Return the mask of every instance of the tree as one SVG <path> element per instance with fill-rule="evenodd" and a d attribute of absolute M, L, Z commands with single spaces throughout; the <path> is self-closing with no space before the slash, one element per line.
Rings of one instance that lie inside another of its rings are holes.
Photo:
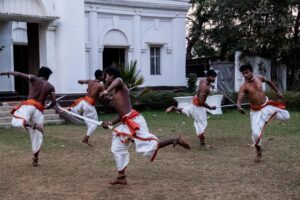
<path fill-rule="evenodd" d="M 136 60 L 134 61 L 130 61 L 130 63 L 126 65 L 122 64 L 118 66 L 120 66 L 120 73 L 122 78 L 124 82 L 128 87 L 128 88 L 132 88 L 143 84 L 144 82 L 144 78 L 141 74 L 140 76 L 140 70 L 137 69 L 137 62 Z"/>
<path fill-rule="evenodd" d="M 187 33 L 186 40 L 187 38 L 186 58 L 190 60 L 193 56 L 193 49 L 196 43 L 200 41 L 204 36 L 203 35 L 203 30 L 205 26 L 209 21 L 212 15 L 214 15 L 215 9 L 215 0 L 191 0 L 192 6 L 190 15 L 188 15 L 186 19 L 187 26 Z"/>
<path fill-rule="evenodd" d="M 283 56 L 281 55 L 286 52 L 288 47 L 288 35 L 291 31 L 292 21 L 291 0 L 284 0 L 280 1 L 270 0 L 255 0 L 251 1 L 243 0 L 220 0 L 212 1 L 196 0 L 191 2 L 193 3 L 192 19 L 193 23 L 191 23 L 187 30 L 192 33 L 188 34 L 187 58 L 191 57 L 189 52 L 196 53 L 194 56 L 201 57 L 205 52 L 197 49 L 209 49 L 208 45 L 214 48 L 217 56 L 223 57 L 227 54 L 232 54 L 237 50 L 271 59 L 275 61 Z M 190 51 L 194 48 L 197 51 Z M 202 21 L 207 22 L 201 24 Z M 214 11 L 211 11 L 212 7 Z M 204 15 L 208 13 L 210 15 Z"/>
<path fill-rule="evenodd" d="M 217 56 L 223 58 L 227 55 L 234 55 L 235 51 L 239 50 L 245 55 L 254 55 L 263 57 L 271 60 L 272 69 L 280 63 L 285 63 L 288 67 L 288 87 L 294 84 L 294 80 L 300 79 L 300 43 L 299 39 L 300 27 L 300 0 L 280 0 L 282 1 L 271 0 L 191 0 L 192 6 L 189 16 L 187 18 L 187 59 L 194 57 Z"/>

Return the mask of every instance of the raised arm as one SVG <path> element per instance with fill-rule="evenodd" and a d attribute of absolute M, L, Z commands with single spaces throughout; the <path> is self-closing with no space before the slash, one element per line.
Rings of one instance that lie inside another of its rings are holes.
<path fill-rule="evenodd" d="M 92 80 L 78 80 L 78 83 L 81 84 L 87 84 Z"/>
<path fill-rule="evenodd" d="M 122 86 L 123 82 L 121 78 L 116 78 L 109 86 L 104 92 L 104 93 L 108 93 L 112 91 L 112 90 L 121 86 Z"/>
<path fill-rule="evenodd" d="M 10 75 L 21 78 L 27 80 L 32 80 L 36 77 L 33 75 L 27 74 L 19 72 L 2 72 L 0 75 L 7 75 L 9 77 Z"/>
<path fill-rule="evenodd" d="M 283 93 L 279 90 L 273 82 L 263 77 L 261 77 L 262 81 L 267 83 L 271 88 L 271 89 L 275 91 L 278 97 L 283 98 L 284 98 L 284 97 Z"/>

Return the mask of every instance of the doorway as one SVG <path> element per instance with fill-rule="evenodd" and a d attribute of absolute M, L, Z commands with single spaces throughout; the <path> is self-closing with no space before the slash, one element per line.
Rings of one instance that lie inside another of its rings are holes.
<path fill-rule="evenodd" d="M 120 65 L 124 65 L 126 60 L 126 56 L 125 55 L 126 49 L 124 48 L 104 48 L 103 55 L 103 68 L 104 70 L 110 66 L 115 65 L 119 66 Z"/>
<path fill-rule="evenodd" d="M 27 42 L 21 41 L 14 43 L 13 48 L 13 50 L 14 70 L 17 71 L 28 74 L 32 74 L 37 75 L 38 73 L 40 63 L 39 56 L 39 24 L 35 23 L 28 23 L 26 24 L 27 28 Z M 15 91 L 16 91 L 18 95 L 27 95 L 29 90 L 29 85 L 28 81 L 19 78 L 15 78 Z"/>
<path fill-rule="evenodd" d="M 15 45 L 13 46 L 14 64 L 14 70 L 19 72 L 26 73 L 26 74 L 29 73 L 28 60 L 28 46 L 26 45 Z M 19 78 L 15 78 L 15 91 L 20 95 L 26 95 L 28 94 L 29 86 L 27 81 Z"/>

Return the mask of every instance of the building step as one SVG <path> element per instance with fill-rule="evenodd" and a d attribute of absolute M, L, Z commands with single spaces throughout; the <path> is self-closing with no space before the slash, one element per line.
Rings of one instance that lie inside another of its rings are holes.
<path fill-rule="evenodd" d="M 20 101 L 11 101 L 9 102 L 2 102 L 2 106 L 0 106 L 0 128 L 10 128 L 11 126 L 12 115 L 11 115 L 10 111 L 16 106 L 20 104 Z M 54 109 L 49 109 L 51 110 L 44 110 L 44 115 L 45 119 L 44 123 L 45 125 L 52 124 L 61 124 L 65 123 L 65 119 L 62 119 L 59 114 L 58 115 Z"/>
<path fill-rule="evenodd" d="M 10 112 L 12 110 L 7 110 L 3 111 L 0 111 L 0 118 L 3 117 L 8 117 L 12 116 Z M 55 114 L 56 114 L 56 111 L 52 109 L 50 110 L 44 110 L 44 115 Z"/>
<path fill-rule="evenodd" d="M 63 119 L 56 119 L 54 120 L 46 120 L 44 123 L 44 125 L 57 125 L 64 124 L 65 122 L 65 120 Z M 0 123 L 0 128 L 11 128 L 11 123 L 9 122 L 5 122 L 7 123 Z"/>
<path fill-rule="evenodd" d="M 60 115 L 58 114 L 47 114 L 49 115 L 44 115 L 45 119 L 45 121 L 48 120 L 53 120 L 60 119 Z M 10 122 L 12 120 L 12 116 L 8 116 L 10 117 L 0 117 L 0 123 Z"/>

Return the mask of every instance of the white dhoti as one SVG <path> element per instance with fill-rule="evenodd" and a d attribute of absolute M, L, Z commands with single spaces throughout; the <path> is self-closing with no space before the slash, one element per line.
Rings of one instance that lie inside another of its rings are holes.
<path fill-rule="evenodd" d="M 121 171 L 125 169 L 129 162 L 129 154 L 128 149 L 131 141 L 127 139 L 135 140 L 134 141 L 136 148 L 136 152 L 143 154 L 143 156 L 152 156 L 152 161 L 155 156 L 158 149 L 158 140 L 156 136 L 150 133 L 146 122 L 143 116 L 139 115 L 129 120 L 131 120 L 139 126 L 139 129 L 132 133 L 132 131 L 126 123 L 124 123 L 113 129 L 113 134 L 111 150 L 114 156 L 116 163 L 118 171 Z M 132 111 L 128 116 L 133 112 Z"/>
<path fill-rule="evenodd" d="M 187 106 L 182 109 L 182 113 L 183 113 L 189 117 L 192 117 L 194 120 L 194 128 L 195 126 L 197 136 L 201 135 L 205 133 L 205 130 L 207 126 L 207 117 L 206 108 L 202 106 L 197 106 L 192 103 L 191 104 Z"/>
<path fill-rule="evenodd" d="M 75 106 L 70 108 L 70 111 L 84 116 L 85 117 L 98 121 L 98 116 L 97 112 L 95 108 L 96 107 L 90 104 L 90 103 L 83 99 L 75 105 Z M 85 122 L 87 126 L 88 130 L 87 131 L 87 136 L 92 136 L 92 135 L 95 131 L 97 127 L 97 125 L 96 124 L 85 120 Z"/>
<path fill-rule="evenodd" d="M 13 127 L 22 127 L 27 129 L 28 128 L 24 126 L 26 122 L 32 124 L 36 124 L 41 127 L 43 127 L 44 117 L 43 113 L 33 105 L 21 105 L 13 114 L 13 118 L 11 123 Z M 39 130 L 31 128 L 29 128 L 30 137 L 31 139 L 32 151 L 35 155 L 40 149 L 43 141 L 43 134 Z"/>
<path fill-rule="evenodd" d="M 252 109 L 250 113 L 251 122 L 252 138 L 254 145 L 257 145 L 261 146 L 262 144 L 262 140 L 263 134 L 268 122 L 272 120 L 273 118 L 284 121 L 290 119 L 290 115 L 288 111 L 284 109 L 283 104 L 276 102 L 267 100 L 265 104 L 263 104 L 259 110 L 255 109 L 255 110 Z M 272 104 L 274 105 L 269 105 Z"/>

